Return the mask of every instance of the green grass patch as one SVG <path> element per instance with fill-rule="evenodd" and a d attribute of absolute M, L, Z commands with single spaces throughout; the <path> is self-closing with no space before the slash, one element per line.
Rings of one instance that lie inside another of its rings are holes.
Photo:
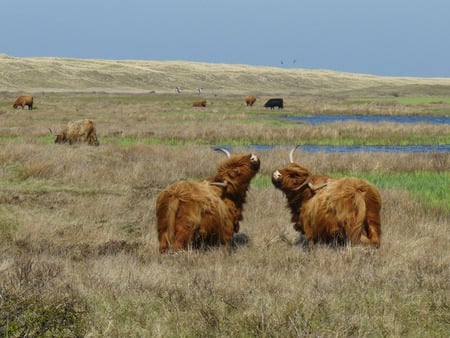
<path fill-rule="evenodd" d="M 450 97 L 400 97 L 392 99 L 401 104 L 429 104 L 450 103 Z"/>
<path fill-rule="evenodd" d="M 351 103 L 356 103 L 360 104 L 360 103 L 383 102 L 389 102 L 401 104 L 411 104 L 415 105 L 426 104 L 435 104 L 450 103 L 450 97 L 435 97 L 431 96 L 423 97 L 416 97 L 400 96 L 398 97 L 385 97 L 367 98 L 352 100 Z"/>
<path fill-rule="evenodd" d="M 380 189 L 384 190 L 391 189 L 402 189 L 407 191 L 410 193 L 426 207 L 438 208 L 450 214 L 450 193 L 448 189 L 450 185 L 450 172 L 437 172 L 415 171 L 416 172 L 386 174 L 370 173 L 363 173 L 354 175 L 367 180 L 372 183 Z"/>
<path fill-rule="evenodd" d="M 354 138 L 349 135 L 336 138 L 312 138 L 299 140 L 283 139 L 275 139 L 269 140 L 264 138 L 218 139 L 213 138 L 209 139 L 198 138 L 191 140 L 172 138 L 146 137 L 113 137 L 107 136 L 103 137 L 99 137 L 100 144 L 106 144 L 114 142 L 122 146 L 126 146 L 141 143 L 148 144 L 183 145 L 187 144 L 196 145 L 206 145 L 210 144 L 235 147 L 240 146 L 263 145 L 267 145 L 271 146 L 296 144 L 303 145 L 317 145 L 340 146 L 398 146 L 421 145 L 443 145 L 450 144 L 450 135 L 411 135 L 407 138 L 395 139 L 378 138 L 366 139 Z M 5 143 L 20 141 L 21 137 L 5 137 L 0 139 L 0 144 Z M 45 143 L 54 143 L 54 136 L 42 136 L 38 139 Z"/>
<path fill-rule="evenodd" d="M 442 210 L 447 213 L 450 213 L 450 193 L 448 189 L 450 185 L 450 172 L 429 172 L 415 171 L 417 172 L 387 174 L 371 173 L 360 173 L 352 174 L 352 176 L 359 177 L 368 181 L 375 185 L 380 190 L 398 189 L 407 191 L 422 204 L 427 208 L 436 208 Z M 264 175 L 257 175 L 252 181 L 252 185 L 260 189 L 266 189 L 272 186 L 271 177 Z M 338 177 L 349 176 L 349 174 L 336 173 L 331 176 Z"/>

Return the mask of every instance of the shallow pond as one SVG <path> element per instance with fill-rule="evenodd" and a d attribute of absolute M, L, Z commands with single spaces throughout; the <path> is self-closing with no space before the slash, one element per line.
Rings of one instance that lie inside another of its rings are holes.
<path fill-rule="evenodd" d="M 374 123 L 383 122 L 406 123 L 419 123 L 442 124 L 450 124 L 450 116 L 404 116 L 394 115 L 390 116 L 372 115 L 318 115 L 314 116 L 286 116 L 274 117 L 274 119 L 281 119 L 285 120 L 303 122 L 312 124 L 316 124 L 351 121 L 366 122 Z"/>
<path fill-rule="evenodd" d="M 298 150 L 309 152 L 323 152 L 330 153 L 335 152 L 339 153 L 358 152 L 398 152 L 421 153 L 450 153 L 450 145 L 419 145 L 397 146 L 360 146 L 362 145 L 349 146 L 309 145 L 301 145 Z M 274 148 L 274 146 L 264 145 L 251 145 L 244 148 L 253 149 L 259 151 L 270 150 Z M 285 146 L 291 148 L 293 146 Z"/>

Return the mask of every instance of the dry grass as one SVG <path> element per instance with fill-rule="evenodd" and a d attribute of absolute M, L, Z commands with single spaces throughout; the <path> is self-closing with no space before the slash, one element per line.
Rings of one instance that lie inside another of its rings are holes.
<path fill-rule="evenodd" d="M 374 95 L 390 96 L 407 95 L 417 92 L 427 95 L 447 95 L 450 79 L 444 78 L 408 78 L 384 77 L 361 74 L 344 73 L 324 70 L 286 69 L 256 66 L 199 63 L 178 61 L 137 61 L 93 60 L 58 58 L 16 58 L 2 54 L 0 58 L 0 91 L 30 91 L 35 93 L 42 91 L 118 92 L 147 93 L 153 91 L 160 93 L 174 93 L 176 86 L 181 86 L 183 93 L 192 95 L 197 93 L 196 87 L 202 87 L 207 95 L 249 94 L 264 95 L 330 95 L 354 93 L 359 96 L 363 93 L 370 92 Z"/>
<path fill-rule="evenodd" d="M 290 223 L 283 196 L 274 189 L 254 186 L 251 190 L 240 237 L 244 243 L 229 257 L 220 250 L 183 252 L 173 256 L 160 256 L 156 239 L 154 205 L 157 194 L 167 185 L 176 180 L 209 175 L 222 157 L 205 146 L 184 146 L 181 153 L 179 147 L 143 145 L 120 147 L 113 144 L 98 147 L 70 147 L 14 142 L 1 148 L 0 157 L 2 161 L 1 190 L 1 243 L 0 260 L 3 310 L 16 304 L 16 297 L 22 301 L 35 300 L 36 313 L 47 301 L 57 309 L 69 303 L 60 316 L 73 316 L 75 324 L 66 325 L 86 334 L 96 336 L 277 336 L 317 335 L 348 336 L 383 335 L 444 335 L 448 326 L 448 252 L 447 219 L 422 209 L 405 191 L 394 189 L 383 190 L 383 239 L 381 249 L 315 247 L 312 251 L 302 246 Z M 396 172 L 410 169 L 411 156 L 360 154 L 355 162 L 355 155 L 311 154 L 298 153 L 303 163 L 326 173 L 337 162 L 341 171 L 349 173 L 387 167 Z M 285 163 L 287 154 L 269 150 L 261 155 L 263 166 L 261 176 L 268 176 L 273 169 Z M 432 156 L 422 155 L 415 164 L 425 170 L 434 170 Z"/>
<path fill-rule="evenodd" d="M 155 230 L 154 202 L 158 192 L 175 180 L 208 175 L 221 157 L 205 146 L 184 146 L 182 154 L 177 147 L 142 145 L 125 148 L 109 145 L 98 148 L 70 147 L 14 143 L 2 149 L 1 231 L 1 279 L 4 310 L 19 302 L 37 299 L 36 312 L 42 315 L 44 304 L 52 304 L 55 310 L 68 303 L 63 314 L 44 308 L 54 315 L 75 317 L 75 325 L 65 321 L 58 325 L 94 336 L 274 336 L 318 335 L 347 336 L 384 335 L 445 335 L 448 323 L 448 223 L 443 215 L 427 212 L 404 191 L 393 189 L 383 190 L 383 241 L 380 250 L 347 247 L 340 249 L 320 247 L 309 250 L 298 244 L 298 235 L 292 229 L 283 196 L 272 188 L 251 188 L 240 238 L 249 241 L 227 257 L 221 250 L 184 252 L 173 256 L 159 256 Z M 349 173 L 370 168 L 391 166 L 392 171 L 409 170 L 412 157 L 403 154 L 400 160 L 391 155 L 361 154 L 361 166 L 354 165 L 355 155 L 341 155 L 340 169 Z M 322 171 L 334 166 L 335 155 L 300 154 L 305 163 Z M 285 155 L 274 151 L 261 154 L 264 176 L 285 161 Z M 435 164 L 425 155 L 418 165 L 429 171 Z"/>
<path fill-rule="evenodd" d="M 401 185 L 382 187 L 382 246 L 377 250 L 355 247 L 306 247 L 292 227 L 284 197 L 270 185 L 270 174 L 288 161 L 288 149 L 284 147 L 258 153 L 262 162 L 261 173 L 253 180 L 236 249 L 229 257 L 219 249 L 181 252 L 175 255 L 159 255 L 156 235 L 154 207 L 157 194 L 173 181 L 210 176 L 223 156 L 211 150 L 211 145 L 220 140 L 261 140 L 293 144 L 306 138 L 338 140 L 346 135 L 355 139 L 389 138 L 406 139 L 413 134 L 446 137 L 449 126 L 385 124 L 375 126 L 368 124 L 317 126 L 281 124 L 251 119 L 268 113 L 259 108 L 246 109 L 240 97 L 209 98 L 215 103 L 202 110 L 189 107 L 194 97 L 123 95 L 94 95 L 46 94 L 38 97 L 35 111 L 14 111 L 10 106 L 11 93 L 5 93 L 0 103 L 0 334 L 14 336 L 57 336 L 122 337 L 126 336 L 187 337 L 259 336 L 264 337 L 327 336 L 425 336 L 446 337 L 449 330 L 449 259 L 448 210 L 429 208 Z M 355 175 L 366 174 L 385 175 L 421 171 L 444 176 L 450 164 L 450 154 L 398 154 L 376 153 L 340 154 L 310 154 L 299 151 L 295 156 L 298 162 L 319 173 Z M 54 145 L 46 130 L 62 128 L 69 119 L 92 118 L 96 121 L 101 143 L 99 147 Z M 166 141 L 175 135 L 187 143 L 175 146 L 148 142 L 148 137 Z M 328 111 L 341 109 L 335 98 L 323 98 Z M 130 143 L 122 142 L 129 138 L 138 138 Z M 205 145 L 194 144 L 201 137 Z M 301 99 L 292 97 L 300 108 Z M 402 106 L 406 113 L 416 110 Z M 236 152 L 249 152 L 243 148 L 236 148 Z"/>

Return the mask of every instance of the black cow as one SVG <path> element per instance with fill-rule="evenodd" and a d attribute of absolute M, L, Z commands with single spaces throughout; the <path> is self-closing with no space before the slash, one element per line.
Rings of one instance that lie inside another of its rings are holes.
<path fill-rule="evenodd" d="M 283 109 L 283 99 L 281 98 L 270 98 L 264 105 L 264 107 L 267 108 L 273 109 L 276 107 L 280 109 Z"/>

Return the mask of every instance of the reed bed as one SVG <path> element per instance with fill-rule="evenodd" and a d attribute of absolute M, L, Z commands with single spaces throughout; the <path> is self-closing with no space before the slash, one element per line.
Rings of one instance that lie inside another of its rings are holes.
<path fill-rule="evenodd" d="M 383 198 L 382 221 L 382 243 L 379 249 L 346 246 L 338 248 L 324 246 L 308 247 L 292 227 L 284 196 L 270 185 L 270 173 L 288 162 L 289 147 L 283 146 L 258 153 L 262 163 L 260 172 L 252 183 L 240 232 L 235 239 L 235 250 L 229 256 L 219 248 L 189 250 L 172 255 L 159 255 L 156 235 L 154 205 L 159 192 L 174 181 L 209 177 L 224 156 L 211 149 L 219 140 L 235 140 L 237 145 L 247 139 L 258 139 L 291 146 L 306 138 L 339 140 L 342 136 L 335 129 L 350 133 L 352 138 L 361 139 L 365 131 L 372 138 L 416 134 L 445 137 L 449 127 L 429 125 L 408 126 L 395 124 L 314 126 L 291 124 L 254 123 L 252 117 L 267 113 L 241 106 L 237 98 L 222 99 L 203 111 L 188 106 L 189 97 L 173 103 L 169 97 L 125 99 L 107 95 L 65 95 L 39 100 L 35 111 L 12 111 L 8 108 L 1 114 L 0 149 L 0 334 L 4 336 L 173 337 L 200 337 L 395 336 L 446 337 L 450 328 L 449 301 L 450 262 L 448 226 L 450 198 L 447 189 L 437 189 L 449 185 L 450 154 L 372 153 L 339 154 L 295 152 L 295 160 L 316 173 L 364 177 L 379 187 Z M 95 119 L 101 142 L 100 147 L 54 145 L 48 135 L 48 126 L 57 129 L 75 117 Z M 186 141 L 176 145 L 144 142 L 149 137 L 167 141 L 174 137 Z M 232 150 L 238 154 L 254 151 L 238 146 Z M 119 142 L 128 137 L 137 139 L 134 143 Z M 195 143 L 201 137 L 206 144 Z"/>

